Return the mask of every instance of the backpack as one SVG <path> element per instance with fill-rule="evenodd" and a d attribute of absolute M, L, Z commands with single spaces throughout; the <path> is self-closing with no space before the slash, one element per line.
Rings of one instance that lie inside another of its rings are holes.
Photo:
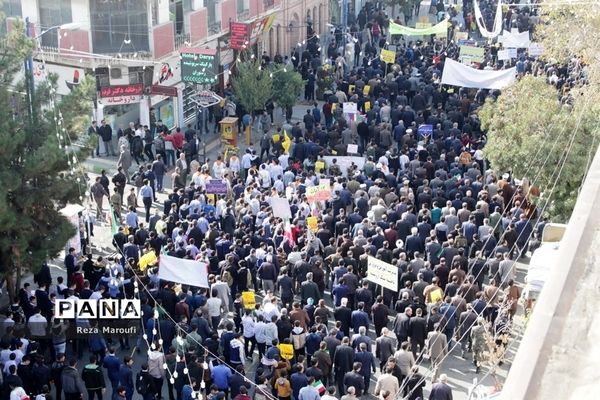
<path fill-rule="evenodd" d="M 140 373 L 138 373 L 136 379 L 136 390 L 139 394 L 144 395 L 148 392 L 148 383 L 146 378 Z"/>

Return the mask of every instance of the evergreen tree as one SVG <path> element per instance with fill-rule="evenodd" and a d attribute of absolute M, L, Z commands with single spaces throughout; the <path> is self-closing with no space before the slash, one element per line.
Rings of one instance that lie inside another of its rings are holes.
<path fill-rule="evenodd" d="M 35 95 L 22 95 L 30 92 L 24 82 L 11 86 L 24 61 L 31 53 L 33 47 L 31 39 L 25 37 L 22 22 L 18 22 L 10 33 L 0 34 L 0 135 L 0 271 L 6 279 L 9 295 L 13 300 L 19 287 L 22 271 L 26 268 L 35 273 L 46 260 L 57 257 L 69 239 L 79 230 L 58 211 L 68 204 L 82 202 L 86 182 L 74 159 L 89 153 L 89 148 L 78 150 L 69 144 L 71 139 L 85 132 L 91 110 L 90 96 L 94 86 L 88 82 L 81 85 L 57 104 L 50 101 L 54 98 L 56 78 L 51 76 L 47 80 L 36 85 Z"/>

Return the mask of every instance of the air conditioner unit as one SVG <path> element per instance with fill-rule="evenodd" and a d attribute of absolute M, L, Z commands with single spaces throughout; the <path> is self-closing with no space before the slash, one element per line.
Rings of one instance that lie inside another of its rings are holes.
<path fill-rule="evenodd" d="M 109 75 L 110 77 L 110 85 L 124 85 L 129 84 L 129 76 L 127 68 L 128 67 L 111 66 Z"/>

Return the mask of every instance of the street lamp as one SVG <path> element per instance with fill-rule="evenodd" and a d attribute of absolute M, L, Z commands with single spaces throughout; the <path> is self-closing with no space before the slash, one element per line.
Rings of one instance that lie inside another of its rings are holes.
<path fill-rule="evenodd" d="M 48 28 L 42 31 L 37 35 L 33 38 L 36 40 L 40 38 L 45 34 L 49 32 L 57 29 L 72 30 L 76 30 L 80 28 L 82 24 L 79 22 L 70 22 L 72 23 L 68 23 L 60 25 L 56 25 Z"/>

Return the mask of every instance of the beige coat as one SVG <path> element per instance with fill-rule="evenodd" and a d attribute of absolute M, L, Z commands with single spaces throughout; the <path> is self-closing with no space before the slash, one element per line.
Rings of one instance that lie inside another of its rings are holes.
<path fill-rule="evenodd" d="M 428 334 L 428 344 L 427 346 L 428 350 L 428 354 L 432 363 L 436 363 L 441 362 L 441 360 L 448 352 L 448 346 L 446 336 L 442 333 L 437 331 L 433 331 Z"/>

